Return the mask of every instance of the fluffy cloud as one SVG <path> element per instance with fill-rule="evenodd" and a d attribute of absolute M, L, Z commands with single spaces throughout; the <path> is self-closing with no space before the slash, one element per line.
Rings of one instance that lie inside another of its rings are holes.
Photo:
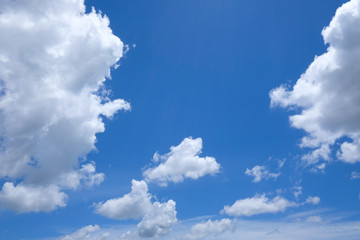
<path fill-rule="evenodd" d="M 141 222 L 137 225 L 138 229 L 138 235 L 141 237 L 158 237 L 163 236 L 169 233 L 173 225 L 177 222 L 176 213 L 177 213 L 175 208 L 176 204 L 172 199 L 167 202 L 163 203 L 155 202 L 150 210 L 146 213 Z"/>
<path fill-rule="evenodd" d="M 23 201 L 31 202 L 38 198 L 37 204 L 26 205 L 26 211 L 32 211 L 30 206 L 34 206 L 33 211 L 52 209 L 38 192 L 51 187 L 50 196 L 58 194 L 59 198 L 50 198 L 55 206 L 64 206 L 64 194 L 58 192 L 60 187 L 76 189 L 82 183 L 88 186 L 100 183 L 104 177 L 95 173 L 94 164 L 79 166 L 78 159 L 84 157 L 95 148 L 96 134 L 105 131 L 103 117 L 111 118 L 118 110 L 130 110 L 130 104 L 121 99 L 111 101 L 104 86 L 105 79 L 110 77 L 110 70 L 123 55 L 123 43 L 110 31 L 108 18 L 95 12 L 85 13 L 84 0 L 51 0 L 47 1 L 31 0 L 2 0 L 0 6 L 0 31 L 4 33 L 0 40 L 0 122 L 1 128 L 0 177 L 16 181 L 24 179 L 23 183 L 15 187 L 17 194 L 31 188 L 35 190 L 35 194 L 23 194 Z M 12 184 L 7 182 L 2 189 L 11 189 Z M 0 196 L 8 196 L 9 192 L 2 192 Z M 44 202 L 44 206 L 37 206 Z"/>
<path fill-rule="evenodd" d="M 176 213 L 176 203 L 172 200 L 163 203 L 151 201 L 153 197 L 148 191 L 148 187 L 145 181 L 140 181 L 132 180 L 132 189 L 130 193 L 123 196 L 123 197 L 111 199 L 103 203 L 96 204 L 96 212 L 101 215 L 114 219 L 122 220 L 123 219 L 138 219 L 142 218 L 140 223 L 137 226 L 138 230 L 135 236 L 133 232 L 128 234 L 127 238 L 133 238 L 137 235 L 141 237 L 157 237 L 165 235 L 170 232 L 172 227 L 177 222 Z"/>
<path fill-rule="evenodd" d="M 187 240 L 188 239 L 202 239 L 210 235 L 215 235 L 215 236 L 224 232 L 232 229 L 234 225 L 233 221 L 227 218 L 224 218 L 224 219 L 212 221 L 213 220 L 209 220 L 205 222 L 195 224 L 191 229 L 190 233 L 186 235 Z"/>
<path fill-rule="evenodd" d="M 0 208 L 7 208 L 21 213 L 28 212 L 38 212 L 43 211 L 48 212 L 53 210 L 58 207 L 62 207 L 66 205 L 67 197 L 65 193 L 59 191 L 58 187 L 52 185 L 48 186 L 29 186 L 21 184 L 14 186 L 14 183 L 6 182 L 3 186 L 0 195 Z"/>
<path fill-rule="evenodd" d="M 286 108 L 294 108 L 300 110 L 298 113 L 290 117 L 290 122 L 293 127 L 305 130 L 308 134 L 302 140 L 301 146 L 313 148 L 313 152 L 306 155 L 304 160 L 311 164 L 315 163 L 321 159 L 326 160 L 330 160 L 331 146 L 335 146 L 336 141 L 340 141 L 340 149 L 337 150 L 337 158 L 345 162 L 351 163 L 360 162 L 360 110 L 359 106 L 360 102 L 360 66 L 358 63 L 360 60 L 360 31 L 358 27 L 360 24 L 360 0 L 352 0 L 339 8 L 329 25 L 322 32 L 325 43 L 329 44 L 327 52 L 320 56 L 316 57 L 306 71 L 298 80 L 292 88 L 284 85 L 272 90 L 270 94 L 272 106 L 278 106 Z"/>
<path fill-rule="evenodd" d="M 270 200 L 264 195 L 257 195 L 252 198 L 248 198 L 236 201 L 232 206 L 225 206 L 222 212 L 228 215 L 233 216 L 251 216 L 266 213 L 272 213 L 283 212 L 290 207 L 295 207 L 299 205 L 294 202 L 288 201 L 288 200 L 278 196 Z"/>
<path fill-rule="evenodd" d="M 152 205 L 151 200 L 152 196 L 148 192 L 148 186 L 144 181 L 140 181 L 132 180 L 132 189 L 130 193 L 126 194 L 122 197 L 108 200 L 104 203 L 100 203 L 96 205 L 96 212 L 101 215 L 114 219 L 119 219 L 117 220 L 126 219 L 137 219 L 141 218 L 148 212 L 152 209 Z"/>
<path fill-rule="evenodd" d="M 167 186 L 168 182 L 172 182 L 176 183 L 181 182 L 186 178 L 197 179 L 207 174 L 213 175 L 219 172 L 220 166 L 213 157 L 198 157 L 202 149 L 202 139 L 198 138 L 194 139 L 190 138 L 186 138 L 177 146 L 173 146 L 170 148 L 170 152 L 164 155 L 154 154 L 154 162 L 160 162 L 160 164 L 153 168 L 146 169 L 143 174 L 147 182 L 156 182 L 162 186 Z"/>
<path fill-rule="evenodd" d="M 254 177 L 253 182 L 259 182 L 263 179 L 268 179 L 272 178 L 275 179 L 281 174 L 279 173 L 274 173 L 268 172 L 270 171 L 266 169 L 265 166 L 255 166 L 250 170 L 251 169 L 246 169 L 245 173 L 246 175 Z"/>

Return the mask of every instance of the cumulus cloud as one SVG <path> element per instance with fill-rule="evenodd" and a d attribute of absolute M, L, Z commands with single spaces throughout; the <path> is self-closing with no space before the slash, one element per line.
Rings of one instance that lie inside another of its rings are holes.
<path fill-rule="evenodd" d="M 171 231 L 172 226 L 177 222 L 176 213 L 176 203 L 172 200 L 168 200 L 170 201 L 164 203 L 154 202 L 150 210 L 146 213 L 141 222 L 137 225 L 138 229 L 138 235 L 141 237 L 146 237 L 146 238 L 163 236 L 167 234 Z"/>
<path fill-rule="evenodd" d="M 191 227 L 190 233 L 186 235 L 187 240 L 188 239 L 202 239 L 210 235 L 211 235 L 215 236 L 230 230 L 233 229 L 234 225 L 234 221 L 227 218 L 223 218 L 223 219 L 211 221 L 213 220 L 211 220 L 205 221 L 207 222 L 198 223 Z"/>
<path fill-rule="evenodd" d="M 186 138 L 177 146 L 173 146 L 170 148 L 170 152 L 164 155 L 154 154 L 154 162 L 161 162 L 157 167 L 147 169 L 143 172 L 146 182 L 155 182 L 162 186 L 167 186 L 168 182 L 172 182 L 176 183 L 184 181 L 185 178 L 197 179 L 207 174 L 213 175 L 219 172 L 220 166 L 213 157 L 198 157 L 202 149 L 202 139 L 200 138 L 193 139 L 191 138 Z"/>
<path fill-rule="evenodd" d="M 10 182 L 6 182 L 3 186 L 0 195 L 0 208 L 5 208 L 13 210 L 21 213 L 30 212 L 38 212 L 43 211 L 48 212 L 53 210 L 58 207 L 62 207 L 66 205 L 67 197 L 65 193 L 59 191 L 59 188 L 53 185 L 47 186 L 32 186 L 20 184 L 16 186 Z"/>
<path fill-rule="evenodd" d="M 254 177 L 253 182 L 259 182 L 263 179 L 271 179 L 269 178 L 277 179 L 277 177 L 281 174 L 279 173 L 272 173 L 263 166 L 254 166 L 251 170 L 247 168 L 245 172 L 245 174 L 249 176 Z"/>
<path fill-rule="evenodd" d="M 292 207 L 297 207 L 298 205 L 297 203 L 289 201 L 287 199 L 277 196 L 273 199 L 269 199 L 264 195 L 256 195 L 255 197 L 238 200 L 231 206 L 225 206 L 221 212 L 231 216 L 250 216 L 267 213 L 271 213 L 284 212 L 287 208 Z"/>
<path fill-rule="evenodd" d="M 138 219 L 144 216 L 152 207 L 151 199 L 152 197 L 148 192 L 148 186 L 144 181 L 140 181 L 132 180 L 132 189 L 130 193 L 126 194 L 122 197 L 108 200 L 106 202 L 97 204 L 96 207 L 96 212 L 101 215 L 114 219 L 119 219 L 117 220 L 126 219 Z"/>
<path fill-rule="evenodd" d="M 351 0 L 339 8 L 328 26 L 321 32 L 328 47 L 327 52 L 320 56 L 317 56 L 305 72 L 292 87 L 283 85 L 270 91 L 271 105 L 300 110 L 297 114 L 290 116 L 290 122 L 293 127 L 305 130 L 307 134 L 302 140 L 300 146 L 312 148 L 312 152 L 303 157 L 306 162 L 313 164 L 322 159 L 328 161 L 332 151 L 336 151 L 338 159 L 348 163 L 355 163 L 360 161 L 360 93 L 360 64 L 360 31 L 358 27 L 360 23 L 360 0 Z M 335 144 L 338 140 L 341 148 L 337 149 Z"/>
<path fill-rule="evenodd" d="M 95 205 L 96 213 L 109 218 L 121 220 L 126 219 L 141 219 L 140 223 L 137 226 L 138 230 L 136 235 L 131 232 L 124 237 L 129 238 L 127 237 L 133 238 L 134 236 L 147 237 L 157 237 L 165 235 L 170 232 L 172 227 L 177 222 L 176 213 L 176 203 L 172 200 L 163 203 L 157 202 L 152 202 L 153 196 L 149 193 L 147 184 L 143 181 L 132 180 L 132 189 L 130 193 L 124 195 L 123 197 L 111 199 L 103 203 L 99 203 Z"/>
<path fill-rule="evenodd" d="M 121 99 L 111 101 L 104 86 L 105 79 L 110 77 L 110 70 L 123 55 L 123 43 L 111 31 L 107 17 L 93 11 L 85 13 L 84 0 L 50 0 L 46 1 L 32 0 L 2 0 L 0 6 L 0 31 L 4 33 L 0 39 L 0 139 L 0 177 L 15 182 L 22 180 L 24 181 L 13 189 L 34 189 L 36 193 L 46 188 L 52 188 L 50 196 L 58 194 L 61 198 L 52 198 L 55 206 L 64 206 L 64 194 L 58 192 L 60 187 L 76 189 L 82 183 L 88 186 L 99 184 L 103 179 L 103 175 L 95 174 L 94 163 L 79 166 L 78 158 L 84 158 L 90 151 L 95 150 L 96 134 L 105 131 L 103 117 L 111 118 L 118 110 L 130 110 L 130 104 Z M 39 204 L 44 202 L 42 194 L 23 194 L 31 203 L 37 196 Z M 45 203 L 45 207 L 29 204 L 34 207 L 33 211 L 54 209 Z M 12 183 L 6 183 L 2 189 L 10 189 Z M 10 192 L 1 192 L 2 197 Z M 30 207 L 25 211 L 31 211 Z"/>

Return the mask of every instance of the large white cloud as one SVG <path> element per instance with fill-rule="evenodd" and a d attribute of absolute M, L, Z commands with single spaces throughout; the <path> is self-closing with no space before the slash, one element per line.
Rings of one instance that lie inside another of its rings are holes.
<path fill-rule="evenodd" d="M 160 162 L 158 166 L 146 169 L 143 174 L 147 182 L 156 182 L 162 186 L 167 186 L 168 182 L 172 182 L 176 183 L 181 182 L 186 178 L 197 179 L 207 174 L 213 175 L 219 172 L 220 166 L 213 157 L 198 157 L 202 149 L 202 139 L 200 138 L 193 139 L 191 138 L 186 138 L 177 146 L 173 146 L 170 148 L 170 152 L 164 155 L 155 154 L 153 159 L 155 163 Z"/>
<path fill-rule="evenodd" d="M 137 236 L 144 237 L 157 237 L 165 235 L 171 231 L 172 227 L 177 221 L 176 214 L 176 203 L 172 200 L 163 203 L 157 202 L 159 201 L 152 202 L 153 196 L 149 193 L 147 184 L 143 181 L 132 180 L 132 189 L 130 193 L 124 195 L 123 197 L 111 199 L 103 203 L 98 203 L 96 206 L 96 213 L 109 218 L 121 220 L 126 219 L 141 219 L 140 223 L 137 226 L 138 229 L 136 233 L 132 232 L 128 234 L 127 238 L 136 238 Z"/>
<path fill-rule="evenodd" d="M 238 200 L 231 206 L 225 206 L 222 212 L 228 215 L 233 216 L 250 216 L 267 213 L 271 213 L 284 212 L 287 208 L 292 207 L 298 206 L 298 204 L 290 201 L 284 198 L 278 196 L 272 199 L 268 199 L 265 195 L 256 195 L 255 197 Z"/>
<path fill-rule="evenodd" d="M 132 189 L 130 193 L 126 194 L 122 197 L 108 200 L 106 202 L 97 204 L 96 207 L 96 212 L 101 215 L 114 219 L 119 219 L 117 220 L 126 219 L 138 219 L 143 217 L 152 207 L 151 199 L 152 197 L 148 192 L 148 188 L 146 183 L 144 181 L 140 181 L 132 180 Z"/>
<path fill-rule="evenodd" d="M 217 220 L 211 221 L 213 220 L 209 220 L 205 222 L 198 223 L 191 227 L 190 234 L 189 232 L 186 236 L 187 239 L 205 239 L 203 238 L 210 236 L 208 235 L 213 235 L 215 236 L 230 230 L 233 229 L 234 225 L 234 221 L 227 218 L 222 218 L 224 219 Z"/>
<path fill-rule="evenodd" d="M 103 180 L 103 175 L 97 175 L 90 165 L 79 166 L 78 158 L 83 158 L 95 148 L 96 134 L 104 131 L 103 116 L 110 118 L 120 109 L 130 110 L 130 104 L 121 99 L 110 101 L 103 83 L 110 76 L 110 70 L 123 55 L 123 43 L 110 31 L 108 18 L 95 12 L 85 13 L 84 0 L 50 0 L 46 1 L 34 0 L 0 0 L 0 31 L 2 35 L 0 39 L 0 81 L 1 85 L 0 108 L 0 136 L 1 140 L 0 163 L 0 177 L 12 181 L 25 180 L 17 188 L 26 188 L 41 189 L 45 186 L 53 185 L 53 187 L 76 188 L 83 182 L 87 185 L 97 184 Z M 53 203 L 63 207 L 63 203 L 56 202 Z M 35 207 L 34 212 L 42 208 Z M 40 200 L 45 197 L 39 195 Z M 25 193 L 24 197 L 31 196 Z M 3 186 L 9 186 L 10 182 Z"/>
<path fill-rule="evenodd" d="M 172 227 L 177 221 L 176 214 L 177 214 L 176 209 L 176 204 L 172 199 L 167 202 L 161 203 L 157 202 L 153 203 L 152 208 L 146 213 L 141 222 L 137 225 L 138 229 L 138 235 L 141 237 L 158 237 L 163 236 L 167 234 L 171 231 Z"/>
<path fill-rule="evenodd" d="M 8 182 L 4 184 L 0 193 L 0 208 L 7 208 L 21 213 L 28 212 L 38 212 L 43 211 L 48 212 L 53 210 L 58 207 L 62 207 L 66 205 L 67 197 L 65 193 L 59 191 L 58 187 L 52 185 L 48 186 L 28 186 L 21 184 L 16 186 L 12 183 Z"/>
<path fill-rule="evenodd" d="M 329 26 L 322 31 L 325 43 L 329 44 L 327 52 L 320 56 L 316 57 L 306 71 L 291 89 L 284 85 L 272 90 L 270 94 L 272 106 L 280 106 L 286 108 L 294 108 L 300 110 L 300 112 L 290 117 L 290 122 L 293 127 L 305 130 L 308 134 L 302 140 L 301 146 L 313 148 L 314 151 L 304 156 L 304 160 L 308 163 L 312 164 L 317 162 L 321 159 L 326 160 L 330 160 L 331 146 L 336 147 L 335 142 L 339 140 L 341 145 L 337 152 L 337 158 L 345 162 L 351 163 L 360 162 L 360 93 L 360 44 L 360 0 L 352 0 L 339 8 L 336 13 Z M 342 139 L 347 136 L 347 140 Z"/>

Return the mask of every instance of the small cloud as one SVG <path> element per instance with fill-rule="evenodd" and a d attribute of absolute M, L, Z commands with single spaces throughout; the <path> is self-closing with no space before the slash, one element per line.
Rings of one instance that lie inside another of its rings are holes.
<path fill-rule="evenodd" d="M 142 174 L 147 182 L 155 182 L 162 186 L 167 186 L 168 182 L 172 182 L 176 183 L 183 182 L 185 178 L 197 179 L 208 174 L 213 175 L 219 172 L 220 168 L 220 164 L 217 163 L 214 157 L 200 157 L 199 155 L 202 149 L 202 139 L 200 138 L 193 139 L 190 137 L 185 139 L 177 146 L 172 146 L 169 153 L 162 155 L 155 153 L 152 161 L 160 164 L 155 167 L 146 169 Z"/>
<path fill-rule="evenodd" d="M 249 176 L 254 177 L 253 182 L 258 183 L 256 182 L 260 182 L 263 179 L 270 179 L 272 178 L 276 180 L 280 175 L 280 173 L 272 173 L 268 170 L 267 170 L 265 166 L 255 166 L 251 169 L 246 169 L 245 174 Z"/>

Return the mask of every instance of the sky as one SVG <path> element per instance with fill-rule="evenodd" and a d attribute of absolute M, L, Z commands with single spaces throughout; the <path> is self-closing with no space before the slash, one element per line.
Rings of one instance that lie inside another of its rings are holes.
<path fill-rule="evenodd" d="M 355 240 L 360 236 L 360 30 L 360 0 L 270 0 L 186 0 L 178 1 L 118 0 L 0 0 L 0 239 L 53 240 L 136 240 L 145 239 L 178 240 L 300 239 Z"/>

